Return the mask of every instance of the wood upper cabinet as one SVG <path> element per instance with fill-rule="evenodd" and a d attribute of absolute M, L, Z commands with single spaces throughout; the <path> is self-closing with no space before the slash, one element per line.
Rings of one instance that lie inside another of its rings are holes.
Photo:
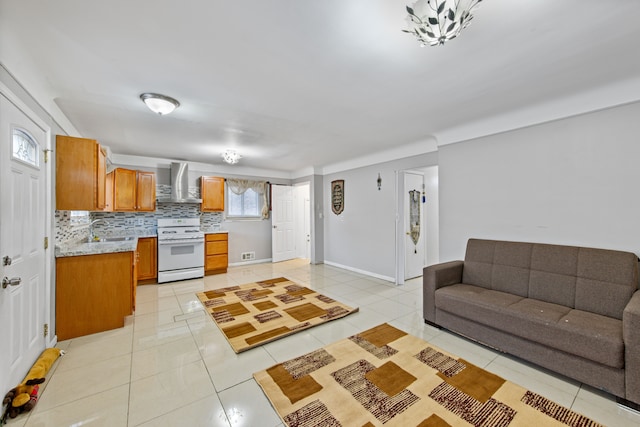
<path fill-rule="evenodd" d="M 138 171 L 124 168 L 117 168 L 110 172 L 107 179 L 112 188 L 106 191 L 112 194 L 112 199 L 113 211 L 155 211 L 156 207 L 156 196 L 155 173 L 151 172 Z"/>
<path fill-rule="evenodd" d="M 112 212 L 114 209 L 114 172 L 112 171 L 106 175 L 105 196 L 105 206 L 103 211 L 108 212 Z"/>
<path fill-rule="evenodd" d="M 113 199 L 114 211 L 136 211 L 136 177 L 137 175 L 135 170 L 118 168 L 113 171 Z"/>
<path fill-rule="evenodd" d="M 206 212 L 215 212 L 224 211 L 224 178 L 220 177 L 201 176 L 201 199 L 202 197 L 201 211 Z"/>
<path fill-rule="evenodd" d="M 62 257 L 56 259 L 56 333 L 59 340 L 63 340 L 117 328 L 124 326 L 125 317 L 133 313 L 135 302 L 135 260 L 134 251 L 104 254 Z"/>
<path fill-rule="evenodd" d="M 137 171 L 136 190 L 136 197 L 137 205 L 136 209 L 139 211 L 156 211 L 156 186 L 155 173 L 151 172 Z"/>
<path fill-rule="evenodd" d="M 228 265 L 228 233 L 211 233 L 205 235 L 205 275 L 224 273 L 227 271 Z"/>
<path fill-rule="evenodd" d="M 100 211 L 105 208 L 106 152 L 96 140 L 56 135 L 56 210 L 77 210 Z"/>
<path fill-rule="evenodd" d="M 146 238 L 139 238 L 138 241 L 137 251 L 138 255 L 137 277 L 140 283 L 149 283 L 154 282 L 157 278 L 157 238 L 153 237 Z"/>

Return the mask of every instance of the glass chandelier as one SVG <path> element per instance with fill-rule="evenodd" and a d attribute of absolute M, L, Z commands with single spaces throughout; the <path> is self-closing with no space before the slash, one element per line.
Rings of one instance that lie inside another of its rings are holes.
<path fill-rule="evenodd" d="M 473 17 L 472 12 L 479 4 L 483 0 L 419 0 L 414 3 L 412 7 L 406 6 L 408 14 L 408 29 L 402 31 L 415 35 L 422 46 L 429 45 L 434 46 L 443 44 L 447 41 L 457 37 L 463 29 L 467 27 Z"/>
<path fill-rule="evenodd" d="M 230 149 L 226 149 L 222 154 L 223 159 L 226 163 L 230 164 L 234 164 L 238 163 L 238 162 L 241 157 L 236 151 Z"/>

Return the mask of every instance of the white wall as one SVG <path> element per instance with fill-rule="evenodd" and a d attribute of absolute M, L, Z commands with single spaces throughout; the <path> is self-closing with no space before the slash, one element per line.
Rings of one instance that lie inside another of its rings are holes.
<path fill-rule="evenodd" d="M 626 250 L 640 254 L 640 201 L 637 194 L 640 181 L 640 102 L 617 107 L 460 143 L 440 147 L 439 156 L 440 200 L 440 261 L 463 258 L 467 239 L 471 237 L 552 243 Z"/>
<path fill-rule="evenodd" d="M 324 262 L 324 240 L 325 236 L 324 227 L 325 216 L 324 209 L 324 200 L 326 200 L 324 193 L 324 177 L 321 175 L 313 175 L 311 182 L 311 192 L 310 194 L 312 207 L 311 226 L 312 231 L 311 242 L 311 264 L 319 264 Z"/>
<path fill-rule="evenodd" d="M 401 170 L 415 169 L 437 164 L 438 156 L 435 152 L 408 158 L 340 172 L 324 176 L 324 253 L 325 263 L 338 265 L 393 280 L 395 276 L 395 227 L 396 221 L 395 188 L 395 172 Z M 344 212 L 338 216 L 331 211 L 330 199 L 331 195 L 331 180 L 345 179 L 345 195 Z M 378 191 L 376 181 L 379 172 L 382 179 L 382 188 Z"/>

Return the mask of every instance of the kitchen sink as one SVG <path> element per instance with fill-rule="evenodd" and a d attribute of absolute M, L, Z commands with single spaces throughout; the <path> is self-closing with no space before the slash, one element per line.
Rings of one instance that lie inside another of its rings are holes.
<path fill-rule="evenodd" d="M 89 243 L 97 243 L 114 242 L 118 242 L 131 241 L 135 239 L 135 237 L 131 236 L 125 236 L 123 237 L 112 237 L 94 238 L 93 240 L 87 239 L 88 244 Z"/>

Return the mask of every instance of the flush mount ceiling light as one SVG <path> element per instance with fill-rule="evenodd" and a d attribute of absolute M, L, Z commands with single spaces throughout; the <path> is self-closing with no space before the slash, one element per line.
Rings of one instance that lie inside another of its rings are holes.
<path fill-rule="evenodd" d="M 237 152 L 233 150 L 227 149 L 222 154 L 222 156 L 225 162 L 229 164 L 234 164 L 238 163 L 238 162 L 241 157 Z"/>
<path fill-rule="evenodd" d="M 477 7 L 482 0 L 417 0 L 412 7 L 406 6 L 408 14 L 408 29 L 401 31 L 412 34 L 419 40 L 421 46 L 429 45 L 433 46 L 442 45 L 447 41 L 452 39 L 458 36 L 462 30 L 468 26 L 473 16 L 471 12 Z"/>
<path fill-rule="evenodd" d="M 165 115 L 170 113 L 181 104 L 173 98 L 164 95 L 152 93 L 141 93 L 140 98 L 147 106 L 150 110 L 160 115 Z"/>

